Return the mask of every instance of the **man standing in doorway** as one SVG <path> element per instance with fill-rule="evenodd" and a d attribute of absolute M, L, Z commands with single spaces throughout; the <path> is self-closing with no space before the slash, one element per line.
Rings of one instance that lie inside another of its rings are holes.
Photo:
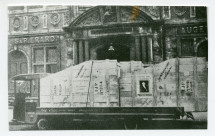
<path fill-rule="evenodd" d="M 106 53 L 106 59 L 115 60 L 117 59 L 117 55 L 115 50 L 112 44 L 113 43 L 111 43 L 107 52 Z"/>

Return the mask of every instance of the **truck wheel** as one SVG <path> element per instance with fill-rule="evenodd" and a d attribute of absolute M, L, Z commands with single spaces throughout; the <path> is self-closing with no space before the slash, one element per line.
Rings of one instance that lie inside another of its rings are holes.
<path fill-rule="evenodd" d="M 46 130 L 50 127 L 49 126 L 48 120 L 44 119 L 39 119 L 38 123 L 37 121 L 37 126 L 39 130 Z"/>
<path fill-rule="evenodd" d="M 138 127 L 138 123 L 130 120 L 126 120 L 125 122 L 124 120 L 124 128 L 127 129 L 137 129 Z"/>

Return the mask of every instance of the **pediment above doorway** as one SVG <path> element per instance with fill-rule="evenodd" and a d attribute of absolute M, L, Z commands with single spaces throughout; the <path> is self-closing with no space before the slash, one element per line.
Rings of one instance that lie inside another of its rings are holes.
<path fill-rule="evenodd" d="M 153 22 L 153 19 L 149 16 L 146 14 L 136 6 L 98 6 L 94 7 L 85 12 L 76 18 L 66 29 L 70 29 L 78 27 L 79 28 L 80 27 L 99 26 L 105 26 L 117 24 L 121 24 L 138 23 L 149 23 Z"/>

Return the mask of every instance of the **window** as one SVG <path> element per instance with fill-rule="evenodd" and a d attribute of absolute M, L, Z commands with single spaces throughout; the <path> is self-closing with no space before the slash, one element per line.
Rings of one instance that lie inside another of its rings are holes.
<path fill-rule="evenodd" d="M 163 18 L 168 19 L 172 18 L 171 17 L 170 6 L 164 6 L 163 9 Z"/>
<path fill-rule="evenodd" d="M 27 64 L 28 63 L 24 62 L 20 64 L 20 73 L 22 74 L 27 73 Z"/>
<path fill-rule="evenodd" d="M 56 47 L 35 47 L 37 48 L 33 48 L 33 65 L 34 73 L 54 73 L 58 71 L 57 68 L 57 51 Z"/>
<path fill-rule="evenodd" d="M 193 56 L 194 49 L 193 48 L 193 39 L 182 39 L 181 42 L 181 56 L 185 57 L 188 56 Z"/>

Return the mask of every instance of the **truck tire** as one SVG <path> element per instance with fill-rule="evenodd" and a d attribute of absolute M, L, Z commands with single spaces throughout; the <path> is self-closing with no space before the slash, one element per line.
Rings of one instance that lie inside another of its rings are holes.
<path fill-rule="evenodd" d="M 41 118 L 43 119 L 39 119 L 37 123 L 37 126 L 39 130 L 45 130 L 49 129 L 49 123 L 47 119 Z"/>
<path fill-rule="evenodd" d="M 124 128 L 127 129 L 137 129 L 138 127 L 138 122 L 130 120 L 125 120 L 124 123 Z"/>

